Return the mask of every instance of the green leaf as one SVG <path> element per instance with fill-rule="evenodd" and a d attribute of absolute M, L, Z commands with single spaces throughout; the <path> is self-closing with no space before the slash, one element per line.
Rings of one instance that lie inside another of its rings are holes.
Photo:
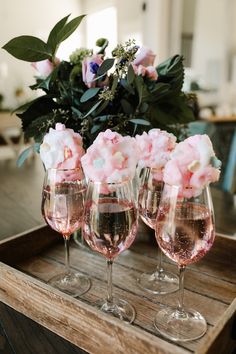
<path fill-rule="evenodd" d="M 126 100 L 125 99 L 121 99 L 121 101 L 120 102 L 123 109 L 124 113 L 130 115 L 128 114 L 133 114 L 134 110 L 133 106 Z"/>
<path fill-rule="evenodd" d="M 94 122 L 101 121 L 99 122 L 104 122 L 108 120 L 109 116 L 110 115 L 103 115 L 101 116 L 96 116 L 98 117 L 94 118 Z"/>
<path fill-rule="evenodd" d="M 92 126 L 94 127 L 91 128 L 91 134 L 93 134 L 98 131 L 101 127 L 102 126 L 96 124 Z"/>
<path fill-rule="evenodd" d="M 81 65 L 79 64 L 75 65 L 74 65 L 73 69 L 71 71 L 69 79 L 70 81 L 74 81 L 76 78 L 76 77 L 80 75 L 82 71 Z"/>
<path fill-rule="evenodd" d="M 22 152 L 19 156 L 16 162 L 17 166 L 20 167 L 22 166 L 24 162 L 28 157 L 33 150 L 34 146 L 33 145 L 29 147 Z"/>
<path fill-rule="evenodd" d="M 118 83 L 118 76 L 116 75 L 113 76 L 113 81 L 111 89 L 112 92 L 114 93 L 117 87 Z"/>
<path fill-rule="evenodd" d="M 83 116 L 82 112 L 78 109 L 72 106 L 71 108 L 73 113 L 74 113 L 75 117 L 78 118 L 82 119 L 83 117 Z"/>
<path fill-rule="evenodd" d="M 160 103 L 155 102 L 155 104 L 151 105 L 149 110 L 150 116 L 150 120 L 153 126 L 155 127 L 161 124 L 164 126 L 180 123 L 181 124 L 185 124 L 189 122 L 194 120 L 194 116 L 192 110 L 188 106 L 186 102 L 186 97 L 182 94 L 174 97 L 170 100 L 164 101 Z"/>
<path fill-rule="evenodd" d="M 138 92 L 139 98 L 139 104 L 140 104 L 142 100 L 143 90 L 143 86 L 144 82 L 142 77 L 141 76 L 137 76 L 136 78 L 135 76 L 135 84 Z"/>
<path fill-rule="evenodd" d="M 108 70 L 112 68 L 115 59 L 111 58 L 109 58 L 105 60 L 104 61 L 98 69 L 97 74 L 99 76 L 104 75 Z"/>
<path fill-rule="evenodd" d="M 58 32 L 57 37 L 55 40 L 57 46 L 70 36 L 77 28 L 80 24 L 82 20 L 85 16 L 86 15 L 82 15 L 75 18 L 68 23 L 62 27 L 62 29 Z"/>
<path fill-rule="evenodd" d="M 56 80 L 56 79 L 58 75 L 58 73 L 60 69 L 60 63 L 59 65 L 55 67 L 48 77 L 44 80 L 44 84 L 43 82 L 39 85 L 39 89 L 40 88 L 48 90 L 50 89 L 50 83 Z"/>
<path fill-rule="evenodd" d="M 128 68 L 127 79 L 128 84 L 132 84 L 133 80 L 134 82 L 135 76 L 134 70 L 132 64 L 130 64 Z"/>
<path fill-rule="evenodd" d="M 85 92 L 81 97 L 80 100 L 82 103 L 87 101 L 95 96 L 97 96 L 95 95 L 99 92 L 100 88 L 91 88 L 86 91 Z"/>
<path fill-rule="evenodd" d="M 50 113 L 43 115 L 39 116 L 30 123 L 25 130 L 25 135 L 24 135 L 26 139 L 33 137 L 36 142 L 39 143 L 41 142 L 44 136 L 48 131 L 49 128 L 53 126 L 57 122 L 54 118 L 54 114 L 55 113 L 51 112 Z"/>
<path fill-rule="evenodd" d="M 144 102 L 140 105 L 139 110 L 139 112 L 142 113 L 148 112 L 147 111 L 149 107 L 149 105 L 145 102 Z"/>
<path fill-rule="evenodd" d="M 105 50 L 109 43 L 107 39 L 105 38 L 101 38 L 97 40 L 96 43 L 97 46 L 101 48 L 100 49 L 97 53 L 98 54 L 104 54 L 105 52 Z"/>
<path fill-rule="evenodd" d="M 4 49 L 16 58 L 22 60 L 30 62 L 34 62 L 41 61 L 47 59 L 51 59 L 51 53 L 48 51 L 46 43 L 44 42 L 40 39 L 36 37 L 30 36 L 20 36 L 15 38 L 14 38 L 4 45 L 3 48 Z"/>
<path fill-rule="evenodd" d="M 159 82 L 160 81 L 164 80 L 165 83 L 169 83 L 171 86 L 172 91 L 181 91 L 181 90 L 183 83 L 184 77 L 183 56 L 177 55 L 176 55 L 169 58 L 157 66 L 158 78 Z"/>
<path fill-rule="evenodd" d="M 142 119 L 140 119 L 136 118 L 138 119 L 134 119 L 128 120 L 134 124 L 144 125 L 149 126 L 150 124 L 150 122 L 146 120 Z"/>
<path fill-rule="evenodd" d="M 41 143 L 35 143 L 33 146 L 33 150 L 38 153 L 40 152 L 40 147 Z"/>
<path fill-rule="evenodd" d="M 93 104 L 92 108 L 82 117 L 85 118 L 88 116 L 101 104 L 102 100 L 98 101 L 94 106 Z"/>
<path fill-rule="evenodd" d="M 110 101 L 108 100 L 107 100 L 103 101 L 103 102 L 97 110 L 96 113 L 96 115 L 99 115 L 104 109 L 105 111 L 105 109 L 109 104 Z"/>
<path fill-rule="evenodd" d="M 58 33 L 62 30 L 66 23 L 70 15 L 67 15 L 58 22 L 53 28 L 50 33 L 48 37 L 47 44 L 48 48 L 54 57 L 58 44 Z"/>
<path fill-rule="evenodd" d="M 49 95 L 39 96 L 37 100 L 31 101 L 31 103 L 29 107 L 22 113 L 16 115 L 22 120 L 22 122 L 23 130 L 26 131 L 29 125 L 36 119 L 41 116 L 43 116 L 51 113 L 54 109 L 58 108 L 58 106 L 56 102 L 55 103 Z"/>
<path fill-rule="evenodd" d="M 151 90 L 151 93 L 154 94 L 166 92 L 170 89 L 170 84 L 166 83 L 158 82 L 155 86 L 153 90 Z"/>
<path fill-rule="evenodd" d="M 121 78 L 120 83 L 124 89 L 128 92 L 133 95 L 135 94 L 135 90 L 134 90 L 133 86 L 129 85 L 125 79 L 122 79 Z"/>
<path fill-rule="evenodd" d="M 12 113 L 20 113 L 18 114 L 22 113 L 28 109 L 33 103 L 37 102 L 40 98 L 41 97 L 37 97 L 37 98 L 20 106 L 15 109 Z"/>
<path fill-rule="evenodd" d="M 40 88 L 42 89 L 49 90 L 49 86 L 51 79 L 51 75 L 50 75 L 43 80 L 35 87 L 31 87 L 32 89 L 36 89 Z"/>

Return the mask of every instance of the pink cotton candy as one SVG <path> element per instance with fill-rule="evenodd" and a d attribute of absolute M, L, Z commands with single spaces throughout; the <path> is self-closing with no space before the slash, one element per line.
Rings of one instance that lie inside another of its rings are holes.
<path fill-rule="evenodd" d="M 158 129 L 152 129 L 147 133 L 145 132 L 141 135 L 136 135 L 136 139 L 139 152 L 139 163 L 140 167 L 149 167 L 157 170 L 156 175 L 156 179 L 161 181 L 163 177 L 163 172 L 162 174 L 163 169 L 170 157 L 171 152 L 174 150 L 176 143 L 176 137 L 172 134 L 162 130 Z"/>
<path fill-rule="evenodd" d="M 43 142 L 40 147 L 40 156 L 44 164 L 46 169 L 52 168 L 63 169 L 72 169 L 80 167 L 81 163 L 81 158 L 84 153 L 84 150 L 82 144 L 82 139 L 79 133 L 75 133 L 73 129 L 67 129 L 64 124 L 57 123 L 55 129 L 50 128 L 49 132 L 44 137 Z"/>
<path fill-rule="evenodd" d="M 173 185 L 180 186 L 179 195 L 182 197 L 191 198 L 200 195 L 203 189 L 211 183 L 218 181 L 220 174 L 220 161 L 215 156 L 211 141 L 207 135 L 196 135 L 191 137 L 190 137 L 177 145 L 171 156 L 171 160 L 167 162 L 164 171 L 163 178 L 164 182 Z"/>
<path fill-rule="evenodd" d="M 111 183 L 118 183 L 128 179 L 132 179 L 134 177 L 137 163 L 138 155 L 137 147 L 135 139 L 128 136 L 123 137 L 119 134 L 108 129 L 106 131 L 99 134 L 92 145 L 87 150 L 86 154 L 80 159 L 86 176 L 93 181 Z"/>

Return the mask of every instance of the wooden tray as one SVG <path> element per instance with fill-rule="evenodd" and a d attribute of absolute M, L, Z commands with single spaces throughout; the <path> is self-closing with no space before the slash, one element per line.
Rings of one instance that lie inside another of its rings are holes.
<path fill-rule="evenodd" d="M 188 268 L 186 272 L 185 283 L 185 304 L 201 312 L 206 318 L 208 325 L 207 334 L 199 340 L 187 343 L 173 343 L 162 338 L 157 333 L 153 325 L 154 316 L 159 309 L 166 305 L 175 306 L 177 302 L 177 293 L 163 296 L 151 295 L 141 290 L 136 284 L 136 280 L 139 274 L 145 271 L 153 271 L 156 266 L 157 247 L 148 243 L 135 243 L 131 250 L 126 251 L 118 257 L 114 265 L 114 293 L 129 300 L 136 307 L 137 315 L 134 324 L 130 325 L 103 313 L 94 307 L 94 302 L 106 294 L 106 263 L 104 258 L 88 250 L 81 250 L 72 240 L 71 245 L 71 263 L 72 267 L 89 276 L 93 282 L 90 290 L 79 298 L 75 299 L 53 288 L 46 284 L 47 280 L 63 269 L 64 257 L 64 248 L 60 236 L 44 225 L 25 234 L 21 234 L 0 242 L 0 300 L 83 349 L 89 352 L 102 354 L 115 353 L 151 354 L 158 353 L 186 353 L 193 352 L 201 354 L 206 353 L 231 353 L 236 346 L 236 241 L 226 236 L 218 236 L 212 249 L 204 259 Z M 165 259 L 165 269 L 176 272 L 176 265 Z"/>

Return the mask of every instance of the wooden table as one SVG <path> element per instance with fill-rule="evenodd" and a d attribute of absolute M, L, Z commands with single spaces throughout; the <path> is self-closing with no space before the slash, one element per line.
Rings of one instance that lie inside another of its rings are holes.
<path fill-rule="evenodd" d="M 0 112 L 0 138 L 4 141 L 5 145 L 1 145 L 0 148 L 0 160 L 16 159 L 21 148 L 23 148 L 23 136 L 21 128 L 21 120 L 14 114 L 9 113 L 11 112 Z M 12 138 L 17 138 L 18 142 L 17 144 L 12 142 Z"/>
<path fill-rule="evenodd" d="M 211 122 L 216 123 L 220 123 L 235 122 L 236 124 L 236 115 L 226 116 L 220 116 L 214 115 L 210 117 L 205 120 Z"/>

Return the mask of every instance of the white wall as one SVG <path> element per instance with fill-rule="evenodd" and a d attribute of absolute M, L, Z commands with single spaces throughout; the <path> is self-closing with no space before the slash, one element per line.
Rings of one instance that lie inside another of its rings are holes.
<path fill-rule="evenodd" d="M 142 6 L 143 0 L 82 0 L 82 8 L 85 13 L 89 15 L 95 12 L 97 12 L 109 7 L 115 7 L 117 10 L 117 42 L 121 43 L 125 42 L 129 38 L 133 39 L 137 39 L 138 42 L 142 41 Z M 99 38 L 100 33 L 100 29 L 97 27 L 97 38 Z M 107 27 L 107 37 L 109 37 L 109 27 Z M 104 23 L 108 22 L 104 17 Z"/>
<path fill-rule="evenodd" d="M 227 15 L 228 13 L 228 0 L 198 0 L 196 4 L 196 13 L 194 33 L 193 52 L 193 67 L 196 73 L 204 79 L 209 87 L 217 88 L 227 80 L 227 72 L 228 34 L 228 26 L 229 20 Z"/>
<path fill-rule="evenodd" d="M 157 56 L 157 62 L 161 62 L 167 58 L 169 54 L 170 40 L 169 24 L 170 18 L 170 8 L 171 4 L 170 0 L 146 0 L 147 7 L 143 19 L 143 42 L 155 52 Z"/>
<path fill-rule="evenodd" d="M 49 32 L 59 19 L 71 13 L 71 19 L 81 14 L 80 0 L 44 0 L 36 1 L 22 0 L 18 1 L 14 0 L 9 0 L 5 1 L 1 1 L 0 20 L 0 47 L 14 37 L 22 35 L 31 35 L 40 37 L 46 41 Z M 27 86 L 34 83 L 33 75 L 35 73 L 31 67 L 30 63 L 27 63 L 14 58 L 4 50 L 0 49 L 0 94 L 2 91 L 6 99 L 5 106 L 11 108 L 17 106 L 19 102 L 18 103 L 13 92 L 18 88 L 26 89 Z M 66 57 L 71 51 L 75 49 L 75 45 L 79 48 L 81 39 L 78 31 L 62 45 L 60 52 L 61 56 Z M 21 100 L 25 100 L 31 91 L 27 90 Z M 8 72 L 6 74 L 6 67 Z"/>
<path fill-rule="evenodd" d="M 145 45 L 151 48 L 156 53 L 157 57 L 156 63 L 166 59 L 170 52 L 170 33 L 169 29 L 170 7 L 171 0 L 106 0 L 82 0 L 83 11 L 88 14 L 98 11 L 110 6 L 115 6 L 117 10 L 117 24 L 118 22 L 117 34 L 118 42 L 123 43 L 129 39 L 135 39 L 138 45 Z M 143 3 L 146 3 L 146 10 L 143 9 Z M 106 32 L 109 34 L 109 27 Z M 99 37 L 99 27 L 97 30 Z M 176 2 L 180 0 L 173 0 Z"/>
<path fill-rule="evenodd" d="M 195 15 L 196 0 L 183 0 L 183 7 L 182 26 L 182 32 L 186 34 L 193 34 L 194 29 Z"/>
<path fill-rule="evenodd" d="M 144 40 L 142 30 L 142 23 L 143 15 L 142 6 L 143 0 L 117 0 L 118 22 L 118 37 L 119 41 L 123 43 L 129 39 L 135 39 L 138 45 L 143 44 Z"/>
<path fill-rule="evenodd" d="M 184 0 L 47 0 L 34 1 L 24 0 L 9 0 L 1 2 L 0 19 L 0 46 L 2 46 L 13 37 L 25 34 L 30 34 L 46 38 L 50 30 L 56 22 L 67 14 L 72 13 L 72 18 L 83 13 L 89 14 L 114 6 L 117 10 L 117 42 L 123 42 L 130 38 L 136 38 L 139 44 L 143 44 L 151 48 L 157 56 L 156 64 L 173 54 L 180 53 L 180 41 L 182 29 L 182 8 Z M 236 55 L 236 0 L 185 0 L 188 6 L 196 1 L 196 16 L 195 21 L 189 18 L 187 13 L 184 22 L 184 28 L 191 28 L 194 21 L 193 65 L 197 74 L 201 75 L 209 86 L 220 85 L 228 78 L 230 60 Z M 0 92 L 4 93 L 6 97 L 5 106 L 14 107 L 18 105 L 13 92 L 18 88 L 25 88 L 34 82 L 34 72 L 29 63 L 17 60 L 4 51 L 0 49 Z M 60 55 L 65 57 L 77 47 L 86 45 L 86 20 L 84 20 L 78 31 L 61 46 Z M 100 27 L 97 26 L 97 38 L 99 38 Z M 109 25 L 107 25 L 107 34 L 109 37 Z M 142 9 L 144 2 L 147 10 Z M 103 25 L 108 23 L 105 18 Z M 8 72 L 6 77 L 6 67 Z"/>

